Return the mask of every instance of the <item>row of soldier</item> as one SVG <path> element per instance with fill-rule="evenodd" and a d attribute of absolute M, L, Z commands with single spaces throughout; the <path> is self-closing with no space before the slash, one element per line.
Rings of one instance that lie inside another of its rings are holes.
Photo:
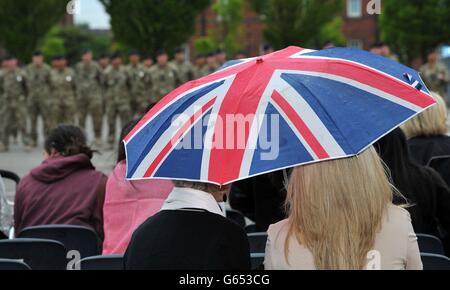
<path fill-rule="evenodd" d="M 214 72 L 226 61 L 226 54 L 222 51 L 204 56 L 197 56 L 193 65 L 185 59 L 185 50 L 177 49 L 173 60 L 169 62 L 168 54 L 162 50 L 157 52 L 155 65 L 151 57 L 142 57 L 138 51 L 132 50 L 128 56 L 129 65 L 125 65 L 121 55 L 117 53 L 110 56 L 102 55 L 96 62 L 93 58 L 93 53 L 89 50 L 84 51 L 80 62 L 70 69 L 64 56 L 53 57 L 51 67 L 45 63 L 43 54 L 35 51 L 31 63 L 25 67 L 19 67 L 17 60 L 12 54 L 4 58 L 0 72 L 0 152 L 9 150 L 10 135 L 16 137 L 20 134 L 27 151 L 38 145 L 37 123 L 38 115 L 42 117 L 45 133 L 60 123 L 84 123 L 88 115 L 92 116 L 96 145 L 100 146 L 103 120 L 103 115 L 107 116 L 109 129 L 108 144 L 114 144 L 116 120 L 119 116 L 123 123 L 145 113 L 149 107 L 178 86 L 186 82 Z M 27 131 L 27 118 L 31 124 L 31 128 Z"/>

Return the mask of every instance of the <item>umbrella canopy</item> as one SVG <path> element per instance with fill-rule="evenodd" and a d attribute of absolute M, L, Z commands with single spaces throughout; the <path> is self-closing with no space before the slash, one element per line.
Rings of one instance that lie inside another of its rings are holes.
<path fill-rule="evenodd" d="M 364 51 L 344 48 L 338 48 L 316 51 L 295 47 L 289 47 L 283 50 L 261 57 L 231 62 L 218 72 L 183 85 L 166 96 L 147 114 L 124 140 L 127 154 L 127 179 L 161 178 L 207 182 L 222 185 L 257 175 L 309 163 L 357 155 L 389 132 L 435 103 L 425 85 L 416 71 L 393 61 Z"/>

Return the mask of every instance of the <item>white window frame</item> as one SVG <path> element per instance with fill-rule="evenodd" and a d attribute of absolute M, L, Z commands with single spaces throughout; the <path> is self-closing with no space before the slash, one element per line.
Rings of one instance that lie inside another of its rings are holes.
<path fill-rule="evenodd" d="M 362 15 L 362 0 L 347 0 L 347 17 L 350 18 L 360 18 Z M 354 6 L 355 5 L 357 6 Z"/>
<path fill-rule="evenodd" d="M 347 43 L 347 47 L 351 48 L 362 49 L 363 47 L 363 41 L 359 39 L 349 39 Z"/>

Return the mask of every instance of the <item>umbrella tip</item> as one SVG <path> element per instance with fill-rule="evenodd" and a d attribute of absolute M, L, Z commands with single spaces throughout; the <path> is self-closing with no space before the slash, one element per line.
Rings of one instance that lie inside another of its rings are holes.
<path fill-rule="evenodd" d="M 256 61 L 258 64 L 263 63 L 264 59 L 263 61 L 263 58 L 260 57 L 259 59 L 258 57 Z"/>

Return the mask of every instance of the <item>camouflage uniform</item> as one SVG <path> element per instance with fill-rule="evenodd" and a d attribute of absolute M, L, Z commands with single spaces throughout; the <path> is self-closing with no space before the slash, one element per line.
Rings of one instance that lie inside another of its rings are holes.
<path fill-rule="evenodd" d="M 217 66 L 211 67 L 207 65 L 205 65 L 201 70 L 200 72 L 201 76 L 206 76 L 213 73 L 217 71 L 218 67 Z"/>
<path fill-rule="evenodd" d="M 13 134 L 16 138 L 19 132 L 23 135 L 25 145 L 28 145 L 28 137 L 26 131 L 26 117 L 27 119 L 26 102 L 25 71 L 18 69 L 14 70 L 8 70 L 4 71 L 2 78 L 3 97 L 2 106 L 1 122 L 0 123 L 2 127 L 2 143 L 7 149 L 9 146 L 9 137 Z"/>
<path fill-rule="evenodd" d="M 152 102 L 155 103 L 162 99 L 165 96 L 176 88 L 180 83 L 176 70 L 172 65 L 168 64 L 162 67 L 158 65 L 154 65 L 150 70 L 151 81 L 152 85 Z"/>
<path fill-rule="evenodd" d="M 95 62 L 88 63 L 80 62 L 75 66 L 76 80 L 77 105 L 81 126 L 85 123 L 88 114 L 92 115 L 94 131 L 96 138 L 101 138 L 103 119 L 103 103 L 101 86 L 102 78 L 102 71 L 99 65 Z"/>
<path fill-rule="evenodd" d="M 187 82 L 195 79 L 195 70 L 191 63 L 189 62 L 179 62 L 175 60 L 169 63 L 176 69 L 180 84 L 183 84 Z"/>
<path fill-rule="evenodd" d="M 62 71 L 54 69 L 51 72 L 51 90 L 52 88 L 50 104 L 51 112 L 49 115 L 50 119 L 51 128 L 55 128 L 59 124 L 65 123 L 72 124 L 75 120 L 75 115 L 77 110 L 76 105 L 75 76 L 75 72 L 70 68 L 66 68 Z"/>
<path fill-rule="evenodd" d="M 105 81 L 106 89 L 105 93 L 106 111 L 108 117 L 109 131 L 109 141 L 111 145 L 115 141 L 115 137 L 116 119 L 119 115 L 123 124 L 130 121 L 132 117 L 131 115 L 129 91 L 127 85 L 127 76 L 126 69 L 122 67 L 117 69 L 111 66 L 107 70 L 105 74 Z"/>
<path fill-rule="evenodd" d="M 450 77 L 449 72 L 445 66 L 441 63 L 437 63 L 433 68 L 428 64 L 423 65 L 420 70 L 423 79 L 429 89 L 438 93 L 445 99 L 448 100 L 446 95 L 447 91 L 447 86 L 450 81 Z"/>
<path fill-rule="evenodd" d="M 133 113 L 141 114 L 145 113 L 146 108 L 150 105 L 151 99 L 151 93 L 148 89 L 148 78 L 147 76 L 148 72 L 142 64 L 135 66 L 131 64 L 126 67 L 127 76 L 127 80 L 130 92 L 131 98 L 131 109 Z"/>
<path fill-rule="evenodd" d="M 34 147 L 37 143 L 38 136 L 37 131 L 37 121 L 39 114 L 42 117 L 44 125 L 44 131 L 47 135 L 50 129 L 48 117 L 51 113 L 50 108 L 50 80 L 51 68 L 45 64 L 38 66 L 34 64 L 30 64 L 26 69 L 26 74 L 28 93 L 28 110 L 32 126 L 31 131 L 31 140 Z"/>

